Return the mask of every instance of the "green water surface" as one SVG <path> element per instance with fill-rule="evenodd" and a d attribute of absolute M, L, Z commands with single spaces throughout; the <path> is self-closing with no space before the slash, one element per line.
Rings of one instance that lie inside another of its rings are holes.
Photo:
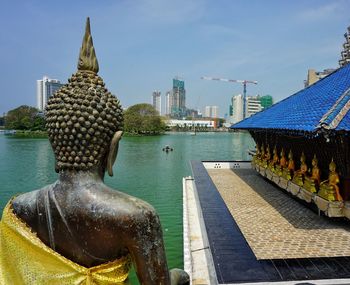
<path fill-rule="evenodd" d="M 163 228 L 168 264 L 170 268 L 176 267 L 183 268 L 182 217 L 182 178 L 191 175 L 189 160 L 248 160 L 247 148 L 253 148 L 254 142 L 248 133 L 200 133 L 194 136 L 187 133 L 172 133 L 163 136 L 147 137 L 124 137 L 120 143 L 119 152 L 115 166 L 113 177 L 106 176 L 105 182 L 111 187 L 142 199 L 153 205 L 159 214 Z M 0 135 L 0 212 L 11 197 L 19 193 L 35 190 L 53 182 L 58 178 L 54 170 L 54 159 L 50 144 L 47 139 L 29 139 L 13 138 L 9 136 Z M 165 145 L 169 145 L 175 150 L 166 154 L 162 149 Z M 137 284 L 133 276 L 132 283 Z"/>

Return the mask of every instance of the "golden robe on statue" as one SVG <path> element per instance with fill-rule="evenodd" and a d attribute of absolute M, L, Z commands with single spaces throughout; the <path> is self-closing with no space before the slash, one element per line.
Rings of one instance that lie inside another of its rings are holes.
<path fill-rule="evenodd" d="M 0 285 L 8 285 L 13 284 L 20 285 L 24 284 L 37 285 L 45 284 L 60 285 L 106 285 L 125 284 L 131 264 L 130 256 L 121 258 L 115 261 L 89 268 L 85 267 L 73 262 L 54 251 L 43 243 L 30 228 L 13 213 L 11 206 L 11 202 L 9 202 L 3 211 L 3 215 L 0 224 Z"/>

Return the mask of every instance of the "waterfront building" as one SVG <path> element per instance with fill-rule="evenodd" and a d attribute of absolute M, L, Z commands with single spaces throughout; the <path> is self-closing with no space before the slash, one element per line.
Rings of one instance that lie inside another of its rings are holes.
<path fill-rule="evenodd" d="M 171 117 L 178 118 L 184 117 L 186 114 L 185 115 L 186 107 L 186 96 L 185 85 L 184 81 L 179 78 L 180 77 L 175 77 L 173 80 L 173 85 L 172 92 L 170 95 L 170 113 Z"/>
<path fill-rule="evenodd" d="M 186 108 L 186 117 L 196 118 L 200 118 L 202 117 L 202 113 L 198 110 L 194 109 L 190 109 Z"/>
<path fill-rule="evenodd" d="M 183 128 L 187 127 L 188 128 L 198 127 L 199 128 L 207 128 L 211 129 L 216 128 L 216 121 L 214 120 L 203 119 L 185 120 L 175 119 L 171 119 L 166 121 L 166 125 L 171 128 L 176 127 Z"/>
<path fill-rule="evenodd" d="M 204 113 L 205 117 L 210 118 L 218 118 L 218 112 L 219 114 L 218 109 L 219 111 L 218 106 L 205 106 L 205 111 Z"/>
<path fill-rule="evenodd" d="M 231 100 L 230 113 L 230 121 L 232 124 L 240 121 L 243 120 L 243 98 L 242 94 L 238 94 L 240 95 L 233 96 Z M 247 96 L 246 99 L 246 105 L 245 103 L 246 109 L 246 117 L 249 117 L 254 114 L 261 111 L 263 108 L 261 104 L 260 96 Z"/>
<path fill-rule="evenodd" d="M 317 82 L 272 106 L 230 127 L 237 130 L 241 129 L 248 130 L 256 143 L 256 154 L 253 160 L 253 165 L 258 172 L 292 194 L 309 203 L 313 203 L 326 215 L 332 217 L 346 217 L 350 219 L 350 90 L 350 65 L 345 65 Z"/>
<path fill-rule="evenodd" d="M 350 25 L 347 29 L 347 33 L 344 34 L 345 39 L 345 43 L 343 45 L 343 50 L 341 53 L 341 59 L 339 60 L 339 64 L 341 67 L 349 63 L 350 63 Z"/>
<path fill-rule="evenodd" d="M 159 91 L 154 91 L 152 94 L 152 104 L 154 108 L 158 111 L 159 115 L 162 115 L 161 108 L 161 92 Z"/>
<path fill-rule="evenodd" d="M 309 69 L 308 71 L 307 78 L 308 79 L 304 80 L 304 86 L 305 88 L 313 84 L 319 80 L 327 76 L 333 72 L 335 71 L 335 69 L 329 68 L 322 71 L 316 71 L 313 69 Z"/>
<path fill-rule="evenodd" d="M 40 111 L 44 111 L 45 108 L 47 104 L 48 98 L 52 96 L 56 91 L 64 85 L 59 80 L 55 79 L 51 79 L 46 76 L 44 76 L 42 80 L 37 80 L 37 107 Z"/>

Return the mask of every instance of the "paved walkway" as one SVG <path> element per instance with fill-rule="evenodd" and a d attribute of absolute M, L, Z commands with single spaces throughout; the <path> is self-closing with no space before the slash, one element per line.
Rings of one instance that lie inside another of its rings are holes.
<path fill-rule="evenodd" d="M 215 169 L 208 172 L 230 211 L 253 251 L 257 259 L 277 259 L 300 258 L 325 257 L 350 256 L 350 222 L 346 220 L 333 220 L 326 217 L 321 217 L 264 179 L 253 170 L 237 170 Z"/>

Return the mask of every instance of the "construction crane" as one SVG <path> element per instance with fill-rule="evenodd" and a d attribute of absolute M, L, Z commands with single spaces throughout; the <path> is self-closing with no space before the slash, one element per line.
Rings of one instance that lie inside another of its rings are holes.
<path fill-rule="evenodd" d="M 200 79 L 209 80 L 222 81 L 227 82 L 242 83 L 243 85 L 243 119 L 247 118 L 246 117 L 246 98 L 247 84 L 252 83 L 250 84 L 255 84 L 259 83 L 257 81 L 247 80 L 242 80 L 226 79 L 222 78 L 206 77 L 204 76 Z"/>

